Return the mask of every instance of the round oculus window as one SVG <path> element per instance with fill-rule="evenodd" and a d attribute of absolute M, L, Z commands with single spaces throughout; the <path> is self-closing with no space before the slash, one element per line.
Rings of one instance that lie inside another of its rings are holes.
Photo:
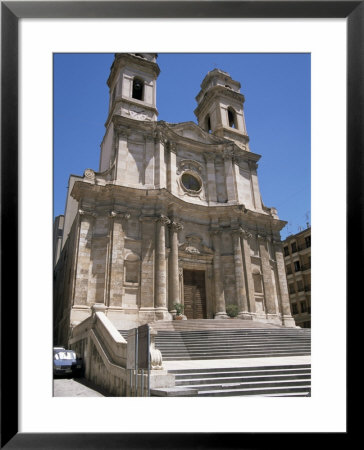
<path fill-rule="evenodd" d="M 197 192 L 198 191 L 201 189 L 201 183 L 198 178 L 197 178 L 189 173 L 184 173 L 181 178 L 182 183 L 184 187 L 188 190 Z"/>

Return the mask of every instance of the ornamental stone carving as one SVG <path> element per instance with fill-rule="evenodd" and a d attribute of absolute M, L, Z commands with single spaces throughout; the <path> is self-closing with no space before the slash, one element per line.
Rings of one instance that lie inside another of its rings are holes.
<path fill-rule="evenodd" d="M 179 162 L 177 170 L 177 175 L 181 174 L 183 172 L 188 171 L 197 172 L 200 176 L 202 171 L 202 167 L 198 162 L 191 160 L 183 160 Z"/>
<path fill-rule="evenodd" d="M 84 175 L 83 175 L 86 179 L 91 181 L 95 181 L 96 175 L 94 170 L 90 169 L 86 169 L 84 172 Z"/>

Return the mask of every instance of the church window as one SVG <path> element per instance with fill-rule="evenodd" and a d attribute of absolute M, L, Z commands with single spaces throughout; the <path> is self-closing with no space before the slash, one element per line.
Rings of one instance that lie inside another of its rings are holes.
<path fill-rule="evenodd" d="M 206 131 L 210 133 L 211 133 L 212 129 L 211 128 L 211 122 L 210 117 L 208 114 L 205 120 Z"/>
<path fill-rule="evenodd" d="M 139 100 L 143 100 L 144 83 L 142 80 L 138 78 L 134 78 L 133 82 L 133 86 L 132 97 L 135 99 Z"/>
<path fill-rule="evenodd" d="M 228 117 L 229 127 L 233 128 L 237 128 L 236 114 L 234 110 L 232 108 L 228 108 Z"/>
<path fill-rule="evenodd" d="M 182 183 L 183 185 L 187 190 L 196 191 L 196 192 L 200 190 L 201 188 L 201 182 L 194 176 L 189 173 L 184 173 L 181 178 Z"/>

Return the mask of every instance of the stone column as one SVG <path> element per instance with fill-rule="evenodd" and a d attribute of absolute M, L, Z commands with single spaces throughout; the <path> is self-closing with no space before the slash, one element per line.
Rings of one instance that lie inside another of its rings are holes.
<path fill-rule="evenodd" d="M 295 321 L 291 315 L 291 311 L 288 291 L 287 282 L 283 252 L 282 243 L 278 241 L 273 241 L 274 248 L 277 267 L 278 278 L 279 282 L 279 288 L 281 301 L 282 315 L 282 319 L 283 325 L 291 327 L 295 327 Z"/>
<path fill-rule="evenodd" d="M 227 195 L 227 199 L 229 203 L 234 201 L 236 200 L 235 189 L 235 180 L 233 168 L 233 160 L 232 162 L 233 155 L 233 151 L 229 149 L 225 150 L 224 149 L 223 157 L 224 161 L 225 173 L 225 179 Z"/>
<path fill-rule="evenodd" d="M 182 230 L 183 228 L 182 224 L 174 221 L 170 225 L 170 239 L 171 251 L 169 257 L 169 293 L 170 291 L 169 300 L 169 310 L 174 311 L 175 309 L 173 305 L 180 302 L 179 281 L 179 275 L 178 252 L 178 231 Z"/>
<path fill-rule="evenodd" d="M 216 184 L 215 163 L 214 165 L 215 158 L 215 154 L 211 153 L 205 153 L 204 156 L 206 162 L 207 168 L 206 173 L 207 171 L 208 198 L 209 202 L 217 202 Z"/>
<path fill-rule="evenodd" d="M 108 304 L 111 306 L 122 306 L 124 271 L 124 261 L 123 257 L 124 245 L 124 236 L 123 221 L 130 219 L 130 214 L 116 211 L 111 211 L 109 215 L 111 223 L 111 229 L 109 245 L 110 246 L 109 259 L 109 273 L 108 296 Z"/>
<path fill-rule="evenodd" d="M 76 267 L 73 294 L 73 305 L 86 305 L 88 296 L 89 273 L 91 261 L 91 245 L 92 230 L 96 213 L 79 209 L 79 228 L 77 256 L 76 263 Z"/>
<path fill-rule="evenodd" d="M 215 319 L 221 319 L 228 318 L 226 313 L 225 302 L 224 290 L 222 278 L 221 250 L 221 233 L 218 229 L 212 232 L 212 236 L 214 248 L 213 268 L 214 272 L 215 292 Z"/>
<path fill-rule="evenodd" d="M 243 259 L 244 271 L 246 275 L 247 285 L 246 291 L 248 300 L 248 308 L 249 312 L 254 314 L 256 312 L 254 283 L 253 278 L 251 264 L 250 246 L 248 240 L 252 235 L 244 230 L 241 230 L 241 236 L 243 252 Z"/>
<path fill-rule="evenodd" d="M 276 314 L 276 310 L 275 301 L 273 293 L 273 286 L 271 270 L 268 251 L 266 247 L 267 242 L 265 237 L 258 234 L 259 249 L 260 253 L 262 270 L 264 290 L 267 311 L 267 314 Z"/>
<path fill-rule="evenodd" d="M 244 279 L 243 260 L 242 255 L 240 237 L 240 230 L 233 230 L 232 232 L 234 253 L 234 258 L 235 278 L 236 288 L 237 302 L 239 310 L 239 317 L 243 318 L 248 316 L 248 304 L 247 300 L 246 289 Z"/>
<path fill-rule="evenodd" d="M 166 287 L 167 289 L 166 278 L 166 259 L 165 236 L 165 227 L 171 222 L 166 216 L 162 215 L 158 218 L 157 223 L 156 248 L 155 261 L 155 270 L 156 274 L 155 279 L 155 308 L 161 310 L 167 310 L 167 294 Z"/>

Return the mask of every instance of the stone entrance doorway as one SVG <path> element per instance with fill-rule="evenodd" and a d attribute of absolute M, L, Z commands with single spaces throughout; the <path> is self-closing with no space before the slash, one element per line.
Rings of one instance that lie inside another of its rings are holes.
<path fill-rule="evenodd" d="M 201 270 L 193 270 L 183 269 L 184 291 L 184 313 L 188 319 L 207 319 L 206 310 L 206 300 L 205 277 L 205 271 Z"/>

